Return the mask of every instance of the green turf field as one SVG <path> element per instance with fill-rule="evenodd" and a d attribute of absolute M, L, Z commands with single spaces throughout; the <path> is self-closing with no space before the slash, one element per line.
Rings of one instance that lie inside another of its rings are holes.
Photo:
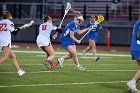
<path fill-rule="evenodd" d="M 49 70 L 42 64 L 45 59 L 46 55 L 39 49 L 27 49 L 21 48 L 23 49 L 18 48 L 20 49 L 13 49 L 13 51 L 17 51 L 14 53 L 16 54 L 21 67 L 26 71 L 26 74 L 22 77 L 18 77 L 17 73 L 15 73 L 15 69 L 13 67 L 11 63 L 11 60 L 9 59 L 4 63 L 0 65 L 0 93 L 129 93 L 127 92 L 126 81 L 127 81 L 131 79 L 135 73 L 137 69 L 137 65 L 135 61 L 131 60 L 131 57 L 129 56 L 129 52 L 119 52 L 101 51 L 97 51 L 97 54 L 100 54 L 101 59 L 97 62 L 93 61 L 92 55 L 88 55 L 87 57 L 83 57 L 83 55 L 79 55 L 79 63 L 83 66 L 87 68 L 87 70 L 83 72 L 77 70 L 76 66 L 75 65 L 71 59 L 66 61 L 65 61 L 63 70 L 58 67 L 54 70 Z M 56 52 L 61 54 L 56 54 L 57 57 L 64 55 L 59 52 L 63 52 L 57 48 Z M 30 52 L 25 53 L 24 54 L 24 50 L 28 51 Z M 140 83 L 137 88 L 140 89 Z M 107 56 L 106 55 L 106 54 L 112 54 Z M 118 56 L 113 56 L 116 55 Z"/>

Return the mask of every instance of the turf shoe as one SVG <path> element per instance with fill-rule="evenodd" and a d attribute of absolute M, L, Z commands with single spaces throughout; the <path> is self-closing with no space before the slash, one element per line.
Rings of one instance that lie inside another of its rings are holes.
<path fill-rule="evenodd" d="M 100 58 L 101 57 L 98 57 L 94 60 L 97 62 Z"/>
<path fill-rule="evenodd" d="M 127 84 L 128 88 L 129 88 L 133 91 L 137 93 L 140 93 L 140 91 L 137 89 L 135 84 L 133 84 L 130 80 Z"/>
<path fill-rule="evenodd" d="M 46 60 L 44 63 L 45 66 L 49 69 L 51 69 L 51 64 L 53 63 L 49 60 Z"/>
<path fill-rule="evenodd" d="M 63 68 L 63 61 L 65 61 L 61 59 L 63 58 L 58 58 L 58 61 L 60 68 Z"/>
<path fill-rule="evenodd" d="M 49 64 L 51 65 L 51 69 L 55 69 L 53 68 L 57 67 L 58 63 L 51 62 L 53 63 Z"/>
<path fill-rule="evenodd" d="M 86 68 L 81 66 L 77 66 L 78 70 L 83 71 L 87 70 L 86 69 Z"/>
<path fill-rule="evenodd" d="M 19 76 L 23 76 L 25 73 L 26 72 L 20 69 L 18 72 L 18 73 Z"/>

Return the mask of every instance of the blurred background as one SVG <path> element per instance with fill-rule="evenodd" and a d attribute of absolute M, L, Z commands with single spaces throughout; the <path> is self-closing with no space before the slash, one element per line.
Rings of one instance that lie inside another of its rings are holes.
<path fill-rule="evenodd" d="M 64 14 L 65 6 L 66 2 L 70 2 L 73 8 L 76 10 L 80 11 L 83 15 L 84 16 L 85 22 L 80 28 L 84 28 L 86 23 L 90 20 L 89 19 L 90 15 L 102 15 L 105 17 L 105 21 L 102 24 L 103 28 L 104 26 L 104 31 L 99 31 L 99 38 L 97 44 L 100 45 L 106 45 L 109 38 L 110 40 L 110 44 L 113 45 L 123 45 L 127 46 L 130 45 L 131 40 L 131 36 L 134 23 L 139 19 L 140 15 L 140 0 L 0 0 L 0 11 L 5 10 L 6 10 L 10 11 L 13 16 L 13 20 L 12 20 L 15 24 L 16 28 L 17 27 L 24 24 L 29 22 L 30 20 L 34 20 L 35 24 L 31 27 L 25 31 L 23 31 L 19 32 L 16 36 L 12 36 L 12 40 L 14 41 L 23 42 L 35 42 L 39 31 L 38 29 L 40 24 L 42 23 L 41 17 L 43 13 L 45 13 L 49 15 L 53 18 L 53 23 L 57 26 L 59 25 L 62 18 Z M 66 17 L 62 25 L 63 30 L 64 28 L 68 22 L 72 21 L 74 16 L 73 13 L 69 12 Z M 58 38 L 52 41 L 54 43 L 60 43 L 59 36 Z M 85 38 L 82 42 L 82 44 L 88 44 L 87 38 Z M 76 37 L 79 38 L 83 35 Z"/>

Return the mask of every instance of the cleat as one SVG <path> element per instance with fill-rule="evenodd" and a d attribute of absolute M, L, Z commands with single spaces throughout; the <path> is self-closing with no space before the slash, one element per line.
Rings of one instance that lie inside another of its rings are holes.
<path fill-rule="evenodd" d="M 24 75 L 25 73 L 26 72 L 20 69 L 18 72 L 18 74 L 20 77 Z"/>
<path fill-rule="evenodd" d="M 101 58 L 99 57 L 97 57 L 95 61 L 96 62 Z"/>
<path fill-rule="evenodd" d="M 130 80 L 127 84 L 128 87 L 131 92 L 132 93 L 140 93 L 140 92 L 136 87 L 136 85 L 131 83 L 131 82 Z"/>
<path fill-rule="evenodd" d="M 84 49 L 83 51 L 83 55 L 86 56 L 86 53 Z"/>
<path fill-rule="evenodd" d="M 57 67 L 58 64 L 57 63 L 53 63 L 52 61 L 51 65 L 51 69 L 55 69 L 53 68 Z"/>
<path fill-rule="evenodd" d="M 85 67 L 80 66 L 76 68 L 78 68 L 78 70 L 83 71 L 87 70 L 86 69 Z"/>
<path fill-rule="evenodd" d="M 49 69 L 51 69 L 51 63 L 53 63 L 49 60 L 46 60 L 44 63 L 45 66 Z"/>
<path fill-rule="evenodd" d="M 60 58 L 57 59 L 59 64 L 60 68 L 63 68 L 63 60 Z"/>

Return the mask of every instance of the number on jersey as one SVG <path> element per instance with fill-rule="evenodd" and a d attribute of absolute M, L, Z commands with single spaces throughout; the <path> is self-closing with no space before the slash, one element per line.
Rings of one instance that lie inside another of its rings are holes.
<path fill-rule="evenodd" d="M 7 24 L 0 24 L 0 31 L 7 31 Z"/>
<path fill-rule="evenodd" d="M 45 30 L 46 30 L 47 25 L 42 25 L 42 31 Z"/>

